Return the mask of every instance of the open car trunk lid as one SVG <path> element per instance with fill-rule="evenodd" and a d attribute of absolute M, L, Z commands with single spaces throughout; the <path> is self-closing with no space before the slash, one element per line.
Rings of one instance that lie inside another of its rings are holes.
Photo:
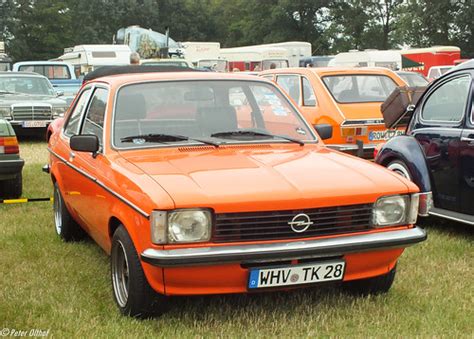
<path fill-rule="evenodd" d="M 400 86 L 395 89 L 387 98 L 381 106 L 381 110 L 386 128 L 394 128 L 407 126 L 414 112 L 414 107 L 425 91 L 426 87 L 414 87 Z"/>

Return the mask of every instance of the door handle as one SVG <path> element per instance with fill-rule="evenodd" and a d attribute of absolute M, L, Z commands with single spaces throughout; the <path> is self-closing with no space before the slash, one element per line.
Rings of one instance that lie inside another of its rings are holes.
<path fill-rule="evenodd" d="M 470 143 L 474 142 L 474 138 L 465 137 L 461 137 L 461 141 Z"/>
<path fill-rule="evenodd" d="M 73 162 L 71 161 L 73 161 L 75 157 L 75 153 L 71 151 L 69 154 L 69 161 Z"/>

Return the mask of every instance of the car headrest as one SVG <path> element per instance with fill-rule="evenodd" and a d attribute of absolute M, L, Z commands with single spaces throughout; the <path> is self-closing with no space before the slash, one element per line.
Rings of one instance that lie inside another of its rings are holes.
<path fill-rule="evenodd" d="M 147 112 L 145 99 L 142 94 L 124 94 L 118 96 L 116 107 L 116 120 L 138 120 L 143 119 L 147 116 Z"/>
<path fill-rule="evenodd" d="M 214 133 L 221 132 L 232 131 L 238 128 L 236 111 L 234 107 L 230 106 L 222 106 L 218 107 L 202 107 L 198 108 L 197 113 L 197 120 L 205 134 L 210 135 Z"/>

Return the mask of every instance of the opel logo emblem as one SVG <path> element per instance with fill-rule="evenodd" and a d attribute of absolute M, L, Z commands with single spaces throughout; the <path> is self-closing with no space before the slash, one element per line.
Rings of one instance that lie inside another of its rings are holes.
<path fill-rule="evenodd" d="M 289 222 L 288 223 L 293 231 L 297 233 L 301 233 L 307 230 L 313 223 L 308 215 L 302 213 L 297 215 Z"/>

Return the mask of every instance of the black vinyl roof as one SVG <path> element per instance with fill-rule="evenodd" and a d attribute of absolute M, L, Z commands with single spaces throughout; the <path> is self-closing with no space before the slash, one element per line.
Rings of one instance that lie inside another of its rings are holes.
<path fill-rule="evenodd" d="M 124 74 L 139 73 L 145 73 L 168 72 L 197 72 L 201 71 L 189 67 L 167 66 L 162 65 L 158 66 L 134 65 L 127 65 L 125 66 L 103 66 L 85 75 L 83 81 L 84 82 L 90 81 L 102 77 L 116 75 Z"/>

